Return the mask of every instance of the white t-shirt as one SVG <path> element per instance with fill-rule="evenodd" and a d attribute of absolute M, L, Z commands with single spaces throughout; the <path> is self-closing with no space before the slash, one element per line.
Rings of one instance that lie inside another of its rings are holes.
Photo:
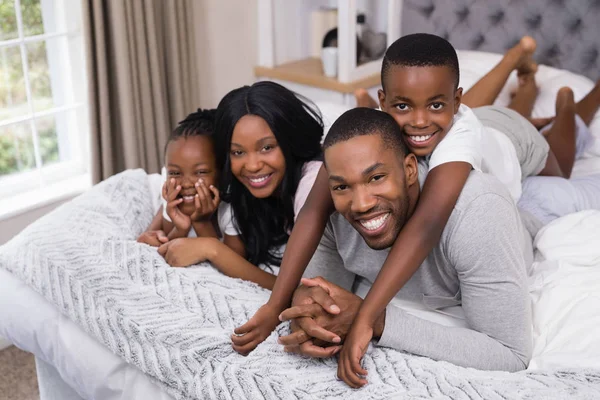
<path fill-rule="evenodd" d="M 312 161 L 305 163 L 302 169 L 302 176 L 299 182 L 294 199 L 294 216 L 295 220 L 305 202 L 315 181 L 322 163 L 321 161 Z M 218 217 L 219 225 L 223 233 L 232 236 L 240 235 L 240 233 L 236 226 L 232 213 L 231 205 L 228 203 L 222 202 L 218 211 Z"/>
<path fill-rule="evenodd" d="M 461 104 L 458 111 L 455 115 L 452 127 L 447 134 L 436 147 L 428 159 L 429 171 L 439 165 L 450 162 L 466 162 L 472 165 L 473 169 L 494 175 L 508 188 L 514 200 L 518 200 L 521 194 L 521 169 L 514 146 L 508 137 L 500 131 L 484 126 L 468 106 Z"/>

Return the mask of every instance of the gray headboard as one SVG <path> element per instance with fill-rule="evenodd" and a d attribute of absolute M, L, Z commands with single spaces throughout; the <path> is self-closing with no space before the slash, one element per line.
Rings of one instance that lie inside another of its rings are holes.
<path fill-rule="evenodd" d="M 529 35 L 537 39 L 538 45 L 535 58 L 539 63 L 565 69 L 582 74 L 595 81 L 600 78 L 600 0 L 404 0 L 402 12 L 402 34 L 421 32 L 433 33 L 448 39 L 458 50 L 476 50 L 501 53 L 512 46 L 524 35 Z"/>

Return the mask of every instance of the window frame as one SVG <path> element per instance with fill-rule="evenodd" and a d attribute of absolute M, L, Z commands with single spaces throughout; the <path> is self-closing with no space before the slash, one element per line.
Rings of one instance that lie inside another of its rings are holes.
<path fill-rule="evenodd" d="M 0 121 L 0 129 L 25 122 L 32 136 L 35 165 L 31 170 L 15 172 L 0 176 L 0 220 L 74 195 L 91 186 L 90 168 L 88 102 L 87 97 L 87 83 L 83 41 L 81 3 L 64 0 L 40 0 L 44 30 L 42 34 L 26 36 L 22 15 L 21 0 L 14 0 L 14 4 L 17 27 L 17 38 L 0 41 L 0 47 L 19 48 L 27 102 L 27 114 Z M 51 91 L 54 102 L 53 106 L 43 111 L 36 111 L 34 105 L 34 93 L 32 93 L 27 46 L 31 43 L 45 43 Z M 36 123 L 41 117 L 54 117 L 59 155 L 58 161 L 43 166 L 41 151 Z M 57 101 L 58 96 L 63 98 Z"/>

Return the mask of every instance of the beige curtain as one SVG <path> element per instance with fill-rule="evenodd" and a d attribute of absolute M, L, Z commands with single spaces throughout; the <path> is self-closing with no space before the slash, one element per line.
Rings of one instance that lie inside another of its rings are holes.
<path fill-rule="evenodd" d="M 84 0 L 84 33 L 86 41 L 91 130 L 92 172 L 94 182 L 98 182 L 120 171 L 131 168 L 143 168 L 150 172 L 158 172 L 162 163 L 162 151 L 171 128 L 199 105 L 196 46 L 194 38 L 193 0 Z"/>

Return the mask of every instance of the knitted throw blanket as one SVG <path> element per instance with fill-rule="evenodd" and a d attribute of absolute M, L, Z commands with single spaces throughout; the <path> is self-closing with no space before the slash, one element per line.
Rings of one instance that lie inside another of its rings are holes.
<path fill-rule="evenodd" d="M 149 224 L 153 215 L 152 202 L 146 174 L 143 170 L 131 170 L 112 177 L 37 221 L 0 249 L 0 267 L 9 271 L 42 295 L 64 314 L 112 351 L 153 378 L 174 397 L 180 399 L 343 399 L 434 398 L 439 399 L 600 398 L 600 373 L 582 370 L 513 373 L 478 371 L 388 349 L 371 347 L 363 360 L 368 372 L 369 385 L 355 391 L 336 379 L 336 359 L 317 360 L 288 354 L 276 343 L 277 335 L 288 332 L 287 324 L 281 324 L 276 332 L 246 358 L 232 351 L 229 337 L 234 328 L 246 322 L 268 298 L 269 292 L 251 283 L 226 277 L 207 264 L 186 268 L 170 268 L 153 247 L 136 243 L 135 239 Z"/>

